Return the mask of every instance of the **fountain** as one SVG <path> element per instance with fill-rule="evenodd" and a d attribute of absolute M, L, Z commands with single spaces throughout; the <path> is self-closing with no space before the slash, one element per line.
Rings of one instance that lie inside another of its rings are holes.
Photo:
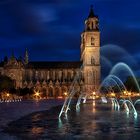
<path fill-rule="evenodd" d="M 123 104 L 127 103 L 125 104 L 129 103 L 129 106 L 130 104 L 133 110 L 134 115 L 135 119 L 137 116 L 137 112 L 133 104 L 130 100 L 125 100 L 124 99 Z M 129 107 L 128 109 L 130 110 Z M 127 105 L 127 107 L 128 107 L 128 106 Z M 129 112 L 130 112 L 130 111 L 129 110 Z"/>
<path fill-rule="evenodd" d="M 80 108 L 81 100 L 83 96 L 83 93 L 81 93 L 77 101 L 76 105 L 76 109 L 79 109 Z"/>
<path fill-rule="evenodd" d="M 101 97 L 102 104 L 103 103 L 107 103 L 107 101 L 106 97 Z"/>
<path fill-rule="evenodd" d="M 77 91 L 77 90 L 74 89 L 76 83 L 79 78 L 78 72 L 75 76 L 75 77 L 70 87 L 68 92 L 68 96 L 66 97 L 63 105 L 59 114 L 59 119 L 63 113 L 66 115 L 68 111 L 69 109 L 70 111 L 70 106 L 69 108 L 72 99 L 73 97 Z M 79 72 L 81 70 L 83 66 L 81 66 Z"/>
<path fill-rule="evenodd" d="M 115 108 L 115 110 L 119 110 L 120 108 L 120 106 L 118 100 L 115 98 L 111 98 L 112 103 Z"/>
<path fill-rule="evenodd" d="M 135 118 L 138 116 L 137 112 L 135 108 L 135 105 L 140 102 L 140 99 L 137 99 L 134 104 L 130 96 L 128 96 L 129 99 L 126 98 L 126 100 L 124 97 L 118 100 L 115 96 L 116 95 L 115 94 L 112 87 L 111 88 L 110 83 L 116 85 L 116 86 L 118 89 L 120 94 L 125 96 L 125 94 L 123 94 L 127 92 L 127 90 L 123 82 L 117 74 L 120 70 L 121 69 L 122 69 L 129 73 L 133 78 L 139 92 L 140 92 L 140 88 L 133 72 L 129 66 L 127 64 L 120 62 L 121 63 L 117 63 L 111 70 L 108 76 L 104 79 L 99 88 L 97 92 L 101 93 L 100 92 L 101 88 L 105 83 L 106 85 L 107 83 L 108 87 L 104 86 L 104 87 L 109 94 L 111 91 L 111 95 L 112 95 L 115 97 L 112 98 L 111 96 L 111 102 L 113 107 L 116 111 L 120 111 L 122 106 L 124 106 L 127 113 L 129 114 L 130 112 L 130 110 L 132 110 Z M 76 82 L 77 81 L 79 77 L 76 75 L 72 84 L 69 90 L 69 94 L 66 98 L 63 105 L 59 115 L 59 119 L 63 113 L 64 113 L 66 116 L 69 109 L 70 111 L 70 105 L 73 97 L 77 91 L 74 87 Z M 78 98 L 75 107 L 76 105 L 76 110 L 79 111 L 80 109 L 80 105 L 81 103 L 86 103 L 87 98 L 87 94 L 81 91 L 80 92 L 79 98 Z M 108 97 L 102 96 L 101 95 L 101 99 L 102 103 L 108 103 Z M 91 93 L 93 92 L 92 90 Z M 83 102 L 82 101 L 83 98 Z"/>
<path fill-rule="evenodd" d="M 134 104 L 135 107 L 136 105 L 137 104 L 140 102 L 140 99 L 137 99 Z"/>
<path fill-rule="evenodd" d="M 110 74 L 113 75 L 114 75 L 115 72 L 123 68 L 124 69 L 129 73 L 132 77 L 133 78 L 138 90 L 138 92 L 140 92 L 140 88 L 135 76 L 133 72 L 129 66 L 126 64 L 121 62 L 119 63 L 118 63 L 114 66 L 110 72 L 109 76 Z"/>

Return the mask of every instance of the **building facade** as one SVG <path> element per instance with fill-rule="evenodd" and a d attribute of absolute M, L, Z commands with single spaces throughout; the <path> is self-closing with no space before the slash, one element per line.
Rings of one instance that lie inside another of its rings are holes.
<path fill-rule="evenodd" d="M 26 49 L 24 60 L 20 59 L 16 59 L 14 55 L 10 56 L 12 57 L 0 63 L 0 73 L 1 75 L 5 75 L 9 77 L 14 81 L 16 89 L 17 88 L 33 88 L 43 93 L 48 97 L 54 97 L 63 96 L 64 92 L 68 92 L 73 85 L 77 93 L 80 93 L 81 90 L 87 94 L 94 91 L 97 91 L 98 88 L 100 83 L 100 36 L 98 18 L 95 14 L 94 14 L 92 6 L 88 17 L 85 21 L 85 28 L 81 35 L 81 57 L 80 61 L 76 62 L 41 62 L 29 61 L 28 51 Z"/>

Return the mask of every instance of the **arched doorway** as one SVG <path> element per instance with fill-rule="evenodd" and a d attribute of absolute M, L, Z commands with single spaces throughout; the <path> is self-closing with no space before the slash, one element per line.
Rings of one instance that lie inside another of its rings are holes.
<path fill-rule="evenodd" d="M 62 86 L 61 95 L 62 96 L 64 97 L 65 96 L 64 93 L 67 92 L 67 87 L 66 86 Z"/>
<path fill-rule="evenodd" d="M 54 94 L 55 98 L 59 98 L 57 97 L 60 96 L 60 88 L 59 87 L 55 87 L 55 96 Z"/>
<path fill-rule="evenodd" d="M 53 98 L 54 96 L 54 94 L 53 89 L 54 91 L 53 87 L 49 87 L 48 94 L 48 98 Z"/>
<path fill-rule="evenodd" d="M 46 88 L 42 88 L 42 96 L 43 98 L 47 97 L 46 92 Z"/>

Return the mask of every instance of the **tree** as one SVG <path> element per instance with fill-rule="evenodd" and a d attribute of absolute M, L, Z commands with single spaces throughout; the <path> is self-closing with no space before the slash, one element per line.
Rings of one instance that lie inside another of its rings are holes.
<path fill-rule="evenodd" d="M 134 79 L 132 76 L 128 76 L 125 82 L 124 81 L 124 85 L 125 85 L 127 90 L 131 91 L 138 92 L 138 89 Z"/>
<path fill-rule="evenodd" d="M 19 95 L 21 96 L 32 95 L 34 93 L 33 90 L 34 89 L 30 89 L 26 87 L 24 88 L 19 89 Z"/>
<path fill-rule="evenodd" d="M 1 75 L 0 78 L 0 91 L 5 90 L 9 90 L 13 88 L 14 88 L 14 81 L 9 77 Z"/>
<path fill-rule="evenodd" d="M 6 55 L 4 58 L 4 63 L 7 63 L 8 61 L 8 57 Z"/>

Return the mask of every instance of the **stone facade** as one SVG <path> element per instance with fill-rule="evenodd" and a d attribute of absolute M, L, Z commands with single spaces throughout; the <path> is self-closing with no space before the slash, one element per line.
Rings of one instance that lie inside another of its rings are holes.
<path fill-rule="evenodd" d="M 100 82 L 100 34 L 98 24 L 98 17 L 94 15 L 93 10 L 91 7 L 89 15 L 86 21 L 85 22 L 85 27 L 84 31 L 81 35 L 81 60 L 78 62 L 33 62 L 29 61 L 28 51 L 26 49 L 24 60 L 20 59 L 16 59 L 14 55 L 12 55 L 10 59 L 6 61 L 1 62 L 0 67 L 0 73 L 1 75 L 5 75 L 9 77 L 14 80 L 16 89 L 17 88 L 33 88 L 43 93 L 48 97 L 54 97 L 63 96 L 64 92 L 68 92 L 72 84 L 74 84 L 74 89 L 75 87 L 78 94 L 81 91 L 88 93 L 94 91 L 98 89 Z"/>

